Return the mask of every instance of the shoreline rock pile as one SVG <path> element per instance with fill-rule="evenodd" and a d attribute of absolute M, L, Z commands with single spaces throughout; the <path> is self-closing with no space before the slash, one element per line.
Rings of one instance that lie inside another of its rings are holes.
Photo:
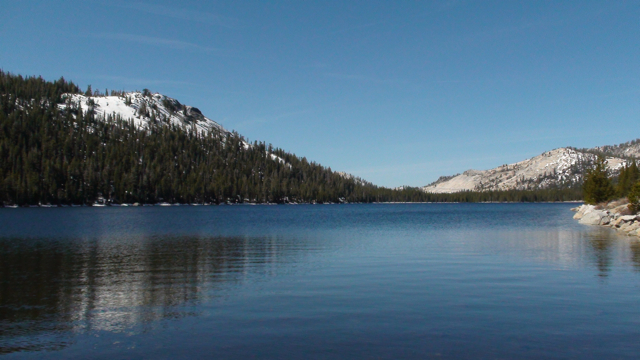
<path fill-rule="evenodd" d="M 606 204 L 590 205 L 585 204 L 570 210 L 577 211 L 573 218 L 579 220 L 579 223 L 587 225 L 595 225 L 606 226 L 625 233 L 630 236 L 640 236 L 640 215 L 632 214 L 628 206 L 628 201 L 625 199 L 611 202 Z"/>

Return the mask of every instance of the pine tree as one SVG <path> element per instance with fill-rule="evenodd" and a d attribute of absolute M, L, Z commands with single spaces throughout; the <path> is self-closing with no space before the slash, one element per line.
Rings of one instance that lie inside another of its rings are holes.
<path fill-rule="evenodd" d="M 628 206 L 632 213 L 638 213 L 640 210 L 640 182 L 636 182 L 631 188 L 631 189 L 628 195 L 629 204 Z"/>
<path fill-rule="evenodd" d="M 634 184 L 640 180 L 640 171 L 637 166 L 635 161 L 631 161 L 630 165 L 622 168 L 619 175 L 616 190 L 617 195 L 621 197 L 625 197 L 629 192 Z"/>
<path fill-rule="evenodd" d="M 606 161 L 604 157 L 598 156 L 594 168 L 587 171 L 583 186 L 583 191 L 584 201 L 588 204 L 595 204 L 609 200 L 614 194 L 614 190 L 606 168 Z"/>

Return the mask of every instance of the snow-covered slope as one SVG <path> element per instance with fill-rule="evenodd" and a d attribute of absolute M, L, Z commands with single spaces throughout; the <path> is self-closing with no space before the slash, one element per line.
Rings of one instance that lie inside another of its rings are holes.
<path fill-rule="evenodd" d="M 92 111 L 97 115 L 117 115 L 126 120 L 132 120 L 138 127 L 146 127 L 152 120 L 181 126 L 187 129 L 194 127 L 198 130 L 207 132 L 213 129 L 225 131 L 221 125 L 205 116 L 195 107 L 184 105 L 174 99 L 158 93 L 144 95 L 140 92 L 128 92 L 121 96 L 86 96 L 78 94 L 66 94 L 65 99 L 65 104 L 59 104 L 60 108 L 72 107 L 77 109 L 81 108 L 83 112 Z"/>
<path fill-rule="evenodd" d="M 224 133 L 230 133 L 218 123 L 203 115 L 198 108 L 182 104 L 177 100 L 158 93 L 127 92 L 119 96 L 87 96 L 79 94 L 64 94 L 65 103 L 58 105 L 60 109 L 70 108 L 75 109 L 82 109 L 83 113 L 91 112 L 105 118 L 110 115 L 119 116 L 124 120 L 132 120 L 134 124 L 140 128 L 146 128 L 153 122 L 177 125 L 187 130 L 194 129 L 205 133 L 215 129 Z M 274 154 L 269 154 L 272 160 L 285 164 L 283 159 Z M 245 141 L 243 144 L 246 150 L 252 146 Z"/>
<path fill-rule="evenodd" d="M 424 191 L 434 193 L 450 193 L 464 191 L 509 190 L 515 189 L 520 190 L 546 188 L 553 186 L 565 186 L 581 182 L 585 170 L 593 164 L 596 158 L 595 154 L 575 150 L 568 148 L 559 148 L 520 162 L 482 171 L 476 170 L 469 170 L 455 176 L 443 177 L 437 181 L 424 187 Z M 626 164 L 627 160 L 610 156 L 607 160 L 607 168 L 614 173 L 619 172 L 620 168 Z"/>

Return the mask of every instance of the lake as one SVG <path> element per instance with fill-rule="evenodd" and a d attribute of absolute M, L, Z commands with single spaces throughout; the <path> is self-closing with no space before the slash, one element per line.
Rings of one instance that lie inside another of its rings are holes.
<path fill-rule="evenodd" d="M 640 242 L 605 228 L 582 226 L 572 219 L 571 204 L 352 204 L 346 205 L 54 208 L 0 209 L 0 355 L 8 359 L 181 359 L 204 358 L 233 359 L 264 358 L 301 359 L 533 359 L 546 358 L 569 359 L 637 358 L 640 351 Z"/>

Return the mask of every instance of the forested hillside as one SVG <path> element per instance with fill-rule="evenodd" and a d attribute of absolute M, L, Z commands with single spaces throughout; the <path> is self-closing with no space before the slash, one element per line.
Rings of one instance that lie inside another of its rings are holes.
<path fill-rule="evenodd" d="M 578 189 L 547 189 L 538 191 L 466 192 L 455 194 L 428 194 L 417 188 L 393 190 L 376 186 L 357 178 L 349 177 L 280 149 L 258 142 L 250 143 L 240 135 L 213 127 L 206 132 L 172 123 L 153 121 L 144 127 L 137 126 L 132 119 L 122 118 L 119 114 L 105 115 L 69 103 L 69 94 L 90 94 L 62 78 L 54 83 L 38 77 L 24 77 L 0 71 L 0 205 L 71 204 L 92 204 L 102 197 L 106 203 L 155 203 L 163 201 L 173 203 L 266 203 L 428 201 L 557 201 L 578 199 L 582 196 Z"/>

